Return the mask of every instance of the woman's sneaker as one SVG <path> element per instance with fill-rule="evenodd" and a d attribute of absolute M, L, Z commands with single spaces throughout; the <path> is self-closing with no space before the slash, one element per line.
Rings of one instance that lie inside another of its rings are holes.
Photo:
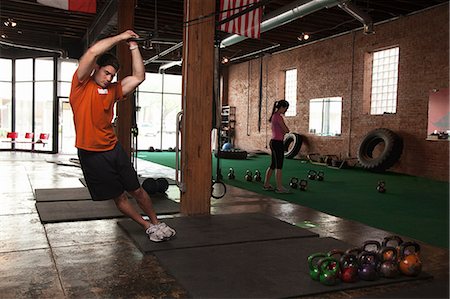
<path fill-rule="evenodd" d="M 147 227 L 146 233 L 151 241 L 155 242 L 159 242 L 167 240 L 174 236 L 176 234 L 175 230 L 171 228 L 164 223 L 161 222 L 155 225 L 153 223 L 148 229 Z"/>

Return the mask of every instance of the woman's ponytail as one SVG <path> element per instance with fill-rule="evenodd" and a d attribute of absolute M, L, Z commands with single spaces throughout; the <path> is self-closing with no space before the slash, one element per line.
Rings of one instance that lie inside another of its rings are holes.
<path fill-rule="evenodd" d="M 278 100 L 280 101 L 275 101 L 270 118 L 269 117 L 269 122 L 271 122 L 272 118 L 272 117 L 277 110 L 282 107 L 284 107 L 288 108 L 289 106 L 289 102 L 285 100 Z"/>
<path fill-rule="evenodd" d="M 269 122 L 271 122 L 273 114 L 275 113 L 278 108 L 278 105 L 279 101 L 275 101 L 273 107 L 271 115 L 269 119 Z"/>

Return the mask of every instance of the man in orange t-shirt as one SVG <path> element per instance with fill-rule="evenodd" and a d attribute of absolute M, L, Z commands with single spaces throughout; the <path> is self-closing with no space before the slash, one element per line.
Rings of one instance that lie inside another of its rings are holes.
<path fill-rule="evenodd" d="M 140 186 L 135 169 L 133 167 L 129 157 L 119 143 L 112 126 L 114 104 L 118 101 L 126 99 L 126 95 L 132 92 L 145 78 L 145 69 L 138 45 L 131 39 L 139 37 L 134 31 L 128 30 L 120 34 L 100 40 L 91 46 L 81 57 L 78 68 L 73 76 L 70 97 L 70 103 L 73 111 L 76 134 L 76 145 L 82 169 L 89 191 L 93 200 L 106 200 L 113 199 L 116 205 L 121 212 L 141 225 L 148 235 L 149 239 L 156 242 L 166 240 L 175 235 L 175 230 L 158 220 L 153 208 L 152 202 L 146 191 Z M 132 58 L 132 74 L 115 83 L 111 83 L 119 68 L 119 62 L 116 57 L 106 52 L 120 42 L 128 42 Z M 135 208 L 129 203 L 127 193 L 134 197 L 140 207 L 149 216 L 149 221 L 145 220 Z"/>

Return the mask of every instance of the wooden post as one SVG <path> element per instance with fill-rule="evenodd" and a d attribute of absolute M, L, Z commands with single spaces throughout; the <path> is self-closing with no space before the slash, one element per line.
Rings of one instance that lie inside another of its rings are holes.
<path fill-rule="evenodd" d="M 117 104 L 117 113 L 118 117 L 117 128 L 117 136 L 119 141 L 131 159 L 131 136 L 132 116 L 134 112 L 133 109 L 133 102 L 134 100 L 132 92 L 131 94 L 127 96 L 127 101 L 122 101 Z M 118 0 L 118 34 L 129 29 L 133 30 L 134 26 L 134 20 L 135 0 Z M 117 45 L 117 54 L 121 67 L 118 77 L 119 80 L 124 78 L 132 73 L 132 65 L 131 54 L 127 44 L 123 42 Z"/>
<path fill-rule="evenodd" d="M 181 213 L 189 215 L 210 214 L 210 208 L 212 171 L 211 140 L 213 93 L 213 79 L 214 63 L 215 1 L 193 0 L 185 0 L 183 38 L 183 53 L 182 78 L 183 82 L 182 103 L 183 111 L 181 141 L 181 170 L 184 183 L 181 198 Z"/>

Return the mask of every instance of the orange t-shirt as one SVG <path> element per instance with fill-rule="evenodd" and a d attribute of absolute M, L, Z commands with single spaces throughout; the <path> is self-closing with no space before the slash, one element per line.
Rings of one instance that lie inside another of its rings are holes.
<path fill-rule="evenodd" d="M 76 140 L 75 145 L 77 148 L 91 151 L 105 151 L 113 149 L 117 142 L 117 138 L 113 130 L 112 121 L 114 114 L 114 106 L 115 102 L 124 99 L 120 82 L 111 83 L 105 90 L 96 83 L 91 76 L 83 82 L 79 81 L 76 70 L 72 80 L 70 99 L 70 103 L 73 111 L 76 134 Z"/>

